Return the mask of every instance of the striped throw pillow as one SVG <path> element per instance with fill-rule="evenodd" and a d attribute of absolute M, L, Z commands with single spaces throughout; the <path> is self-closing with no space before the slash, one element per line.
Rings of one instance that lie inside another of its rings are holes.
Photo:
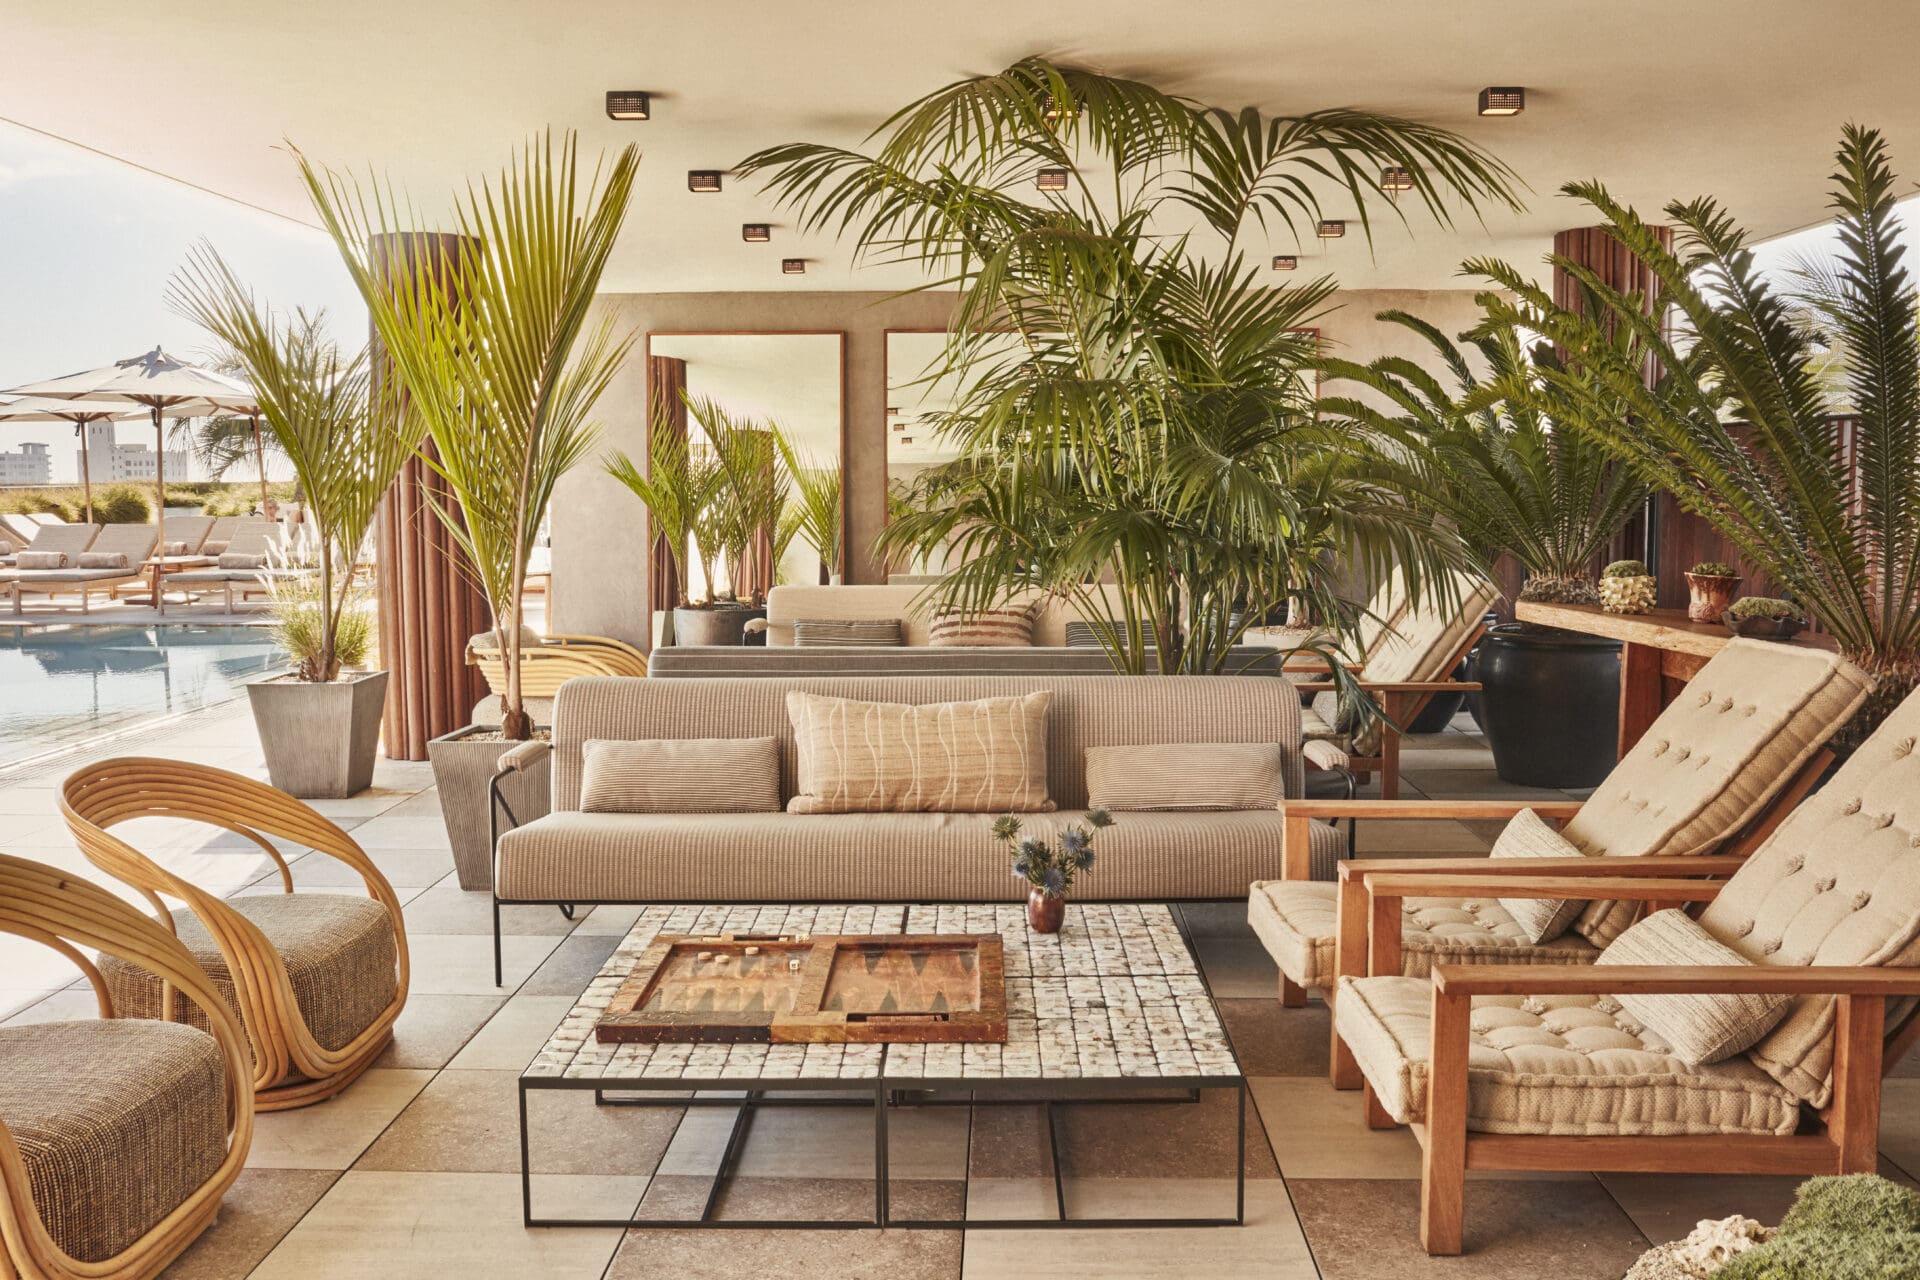
<path fill-rule="evenodd" d="M 1490 852 L 1490 857 L 1508 859 L 1568 858 L 1583 856 L 1583 852 L 1531 808 L 1519 810 L 1504 828 Z M 1579 899 L 1502 898 L 1499 903 L 1514 919 L 1532 943 L 1543 944 L 1561 936 L 1583 912 L 1587 904 Z"/>
<path fill-rule="evenodd" d="M 1065 643 L 1067 647 L 1101 647 L 1101 639 L 1093 624 L 1089 622 L 1076 620 L 1067 622 L 1065 626 Z M 1155 627 L 1151 621 L 1142 622 L 1142 638 L 1146 648 L 1157 647 Z M 1123 620 L 1109 620 L 1114 640 L 1122 644 L 1126 644 L 1126 630 Z"/>
<path fill-rule="evenodd" d="M 1690 1067 L 1721 1062 L 1757 1044 L 1786 1014 L 1794 998 L 1785 994 L 1717 994 L 1616 995 L 1623 1010 L 1662 1040 Z M 1653 913 L 1627 929 L 1597 956 L 1597 965 L 1679 967 L 1751 966 L 1751 959 L 1725 945 L 1684 912 L 1670 908 Z"/>
<path fill-rule="evenodd" d="M 787 708 L 795 733 L 798 761 L 796 793 L 786 806 L 791 813 L 894 812 L 1030 812 L 1054 810 L 1047 779 L 1047 719 L 1051 691 L 965 702 L 918 705 L 864 702 L 795 691 L 787 693 Z"/>
<path fill-rule="evenodd" d="M 1270 743 L 1182 743 L 1088 747 L 1085 754 L 1089 805 L 1119 811 L 1273 810 L 1284 797 L 1283 755 L 1279 745 Z"/>
<path fill-rule="evenodd" d="M 707 813 L 776 812 L 780 810 L 780 761 L 775 738 L 620 740 L 588 739 L 583 745 L 582 811 L 605 813 Z"/>
<path fill-rule="evenodd" d="M 896 618 L 867 620 L 796 620 L 792 625 L 794 646 L 821 647 L 899 647 L 905 644 L 902 621 Z"/>
<path fill-rule="evenodd" d="M 929 645 L 937 647 L 1032 647 L 1033 613 L 1031 608 L 1009 608 L 981 610 L 969 613 L 951 612 L 935 614 L 929 629 Z"/>

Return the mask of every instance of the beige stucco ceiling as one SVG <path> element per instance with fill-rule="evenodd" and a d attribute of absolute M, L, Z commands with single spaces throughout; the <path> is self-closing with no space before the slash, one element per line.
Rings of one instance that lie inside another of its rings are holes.
<path fill-rule="evenodd" d="M 6 0 L 0 7 L 0 116 L 293 218 L 311 220 L 282 144 L 289 138 L 324 162 L 389 173 L 425 204 L 466 175 L 497 166 L 513 143 L 539 128 L 578 128 L 590 149 L 635 141 L 645 150 L 638 196 L 607 287 L 641 291 L 883 288 L 910 282 L 887 271 L 852 271 L 845 251 L 824 238 L 801 239 L 743 182 L 714 197 L 686 191 L 686 169 L 723 168 L 760 145 L 802 139 L 854 143 L 890 110 L 946 81 L 1036 52 L 1145 78 L 1214 103 L 1287 112 L 1346 105 L 1402 113 L 1461 129 L 1500 152 L 1535 189 L 1530 211 L 1451 231 L 1385 232 L 1371 256 L 1363 239 L 1303 246 L 1303 268 L 1333 270 L 1348 287 L 1448 288 L 1461 257 L 1488 251 L 1531 263 L 1557 228 L 1585 221 L 1555 190 L 1565 180 L 1596 175 L 1642 206 L 1704 191 L 1721 195 L 1759 233 L 1776 234 L 1821 220 L 1830 145 L 1846 119 L 1884 126 L 1911 165 L 1920 141 L 1920 77 L 1914 74 L 1920 7 L 1904 0 L 1814 3 L 1809 0 L 1344 0 L 1263 0 L 925 3 L 920 0 L 693 0 L 673 5 L 622 0 L 187 0 L 143 5 L 95 0 Z M 1474 94 L 1488 83 L 1528 86 L 1529 110 L 1513 120 L 1478 119 Z M 601 95 L 611 87 L 654 91 L 653 120 L 623 125 L 606 120 Z M 743 244 L 742 221 L 776 222 L 773 244 Z M 807 276 L 781 276 L 782 255 L 812 259 Z"/>

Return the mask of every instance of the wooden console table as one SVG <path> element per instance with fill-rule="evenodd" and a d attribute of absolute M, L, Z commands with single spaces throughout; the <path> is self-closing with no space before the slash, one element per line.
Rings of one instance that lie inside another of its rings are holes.
<path fill-rule="evenodd" d="M 1618 749 L 1623 757 L 1685 684 L 1732 638 L 1724 625 L 1689 621 L 1684 609 L 1657 609 L 1641 615 L 1610 614 L 1595 606 L 1569 605 L 1520 601 L 1515 612 L 1520 621 L 1596 635 L 1623 641 Z M 1835 647 L 1831 636 L 1804 632 L 1785 644 L 1830 650 Z"/>

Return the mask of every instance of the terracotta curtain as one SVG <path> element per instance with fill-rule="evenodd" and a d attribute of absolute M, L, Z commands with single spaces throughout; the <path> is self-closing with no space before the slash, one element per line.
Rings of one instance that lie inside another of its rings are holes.
<path fill-rule="evenodd" d="M 686 360 L 665 356 L 648 356 L 647 376 L 650 426 L 664 418 L 683 442 L 688 436 L 688 413 L 682 394 L 687 385 Z M 646 538 L 650 547 L 648 599 L 650 614 L 673 608 L 680 596 L 681 586 L 667 538 L 655 533 L 650 516 L 646 525 Z"/>

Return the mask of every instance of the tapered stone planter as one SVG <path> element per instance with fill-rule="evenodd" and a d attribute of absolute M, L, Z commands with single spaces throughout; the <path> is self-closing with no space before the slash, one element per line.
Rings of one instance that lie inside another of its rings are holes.
<path fill-rule="evenodd" d="M 246 686 L 270 781 L 274 786 L 298 798 L 343 798 L 370 787 L 389 674 L 385 671 L 344 673 L 332 683 L 311 683 L 284 674 L 256 680 Z"/>
<path fill-rule="evenodd" d="M 491 726 L 470 726 L 428 741 L 428 752 L 461 889 L 490 890 L 493 882 L 489 818 L 489 786 L 500 756 L 517 744 L 497 739 L 497 729 Z M 544 755 L 534 765 L 501 779 L 500 794 L 513 819 L 501 814 L 501 830 L 526 824 L 550 810 L 550 755 Z"/>

